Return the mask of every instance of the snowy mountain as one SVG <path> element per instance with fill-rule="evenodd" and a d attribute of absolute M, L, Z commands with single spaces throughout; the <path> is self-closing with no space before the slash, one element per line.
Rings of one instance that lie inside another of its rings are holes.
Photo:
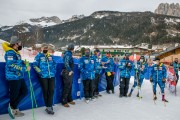
<path fill-rule="evenodd" d="M 63 20 L 62 23 L 71 22 L 79 20 L 84 18 L 86 16 L 82 15 L 73 15 L 72 17 L 66 20 Z"/>
<path fill-rule="evenodd" d="M 25 24 L 29 24 L 33 26 L 46 27 L 60 24 L 63 22 L 56 16 L 51 16 L 53 17 L 47 17 L 35 18 L 23 21 L 21 21 L 17 24 L 20 25 Z"/>
<path fill-rule="evenodd" d="M 111 45 L 115 44 L 120 45 L 126 44 L 135 45 L 142 43 L 155 44 L 175 43 L 179 43 L 180 35 L 180 18 L 178 17 L 165 15 L 157 14 L 150 12 L 128 12 L 106 11 L 98 11 L 93 13 L 89 16 L 80 15 L 80 16 L 76 15 L 69 19 L 65 21 L 57 22 L 59 20 L 53 19 L 49 19 L 45 17 L 37 19 L 31 19 L 26 22 L 21 22 L 20 24 L 13 26 L 5 26 L 0 28 L 0 38 L 8 41 L 11 35 L 15 35 L 19 36 L 21 40 L 29 46 L 32 46 L 33 44 L 42 43 L 44 42 L 53 44 L 57 47 L 61 47 L 66 45 L 70 42 L 74 43 L 78 45 Z"/>

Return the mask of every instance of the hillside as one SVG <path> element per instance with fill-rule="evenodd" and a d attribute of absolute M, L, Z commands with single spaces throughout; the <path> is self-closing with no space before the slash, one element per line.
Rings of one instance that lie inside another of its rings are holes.
<path fill-rule="evenodd" d="M 78 45 L 94 45 L 99 44 L 104 45 L 104 44 L 108 45 L 113 44 L 133 44 L 133 45 L 141 43 L 160 44 L 174 42 L 180 42 L 180 18 L 178 17 L 163 15 L 156 14 L 149 12 L 127 12 L 105 11 L 99 11 L 95 12 L 89 16 L 85 16 L 80 19 L 63 23 L 57 25 L 46 27 L 41 28 L 37 26 L 33 26 L 29 24 L 16 25 L 9 29 L 5 30 L 0 30 L 0 39 L 8 40 L 11 35 L 19 35 L 20 39 L 22 39 L 27 46 L 31 45 L 35 43 L 40 43 L 45 42 L 54 44 L 57 47 L 63 46 L 71 42 L 72 42 Z M 17 29 L 24 29 L 25 26 L 30 28 L 29 32 L 19 33 L 18 34 Z"/>

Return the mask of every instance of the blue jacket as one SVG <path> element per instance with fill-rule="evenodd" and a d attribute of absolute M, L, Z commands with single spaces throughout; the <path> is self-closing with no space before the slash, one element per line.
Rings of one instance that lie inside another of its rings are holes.
<path fill-rule="evenodd" d="M 94 59 L 95 65 L 95 73 L 97 74 L 101 74 L 102 70 L 101 59 L 99 58 L 95 55 L 93 55 L 92 58 Z"/>
<path fill-rule="evenodd" d="M 151 75 L 152 67 L 154 66 L 151 66 L 147 65 L 147 72 L 145 73 L 146 79 L 150 79 Z"/>
<path fill-rule="evenodd" d="M 135 75 L 135 79 L 138 77 L 138 79 L 144 79 L 145 78 L 145 74 L 148 71 L 148 64 L 144 62 L 143 63 L 140 63 L 140 62 L 137 63 L 137 66 L 138 68 L 136 69 L 134 65 L 135 73 L 136 74 L 137 71 L 137 75 Z M 143 71 L 141 71 L 141 68 L 144 67 L 144 70 Z M 137 76 L 138 75 L 138 76 Z"/>
<path fill-rule="evenodd" d="M 156 82 L 161 81 L 166 78 L 167 74 L 166 68 L 164 64 L 162 62 L 159 66 L 159 68 L 155 63 L 152 67 L 151 76 L 153 82 Z"/>
<path fill-rule="evenodd" d="M 38 56 L 37 54 L 33 63 L 33 66 L 35 70 L 39 75 L 41 78 L 50 78 L 55 77 L 56 71 L 56 64 L 52 55 L 48 54 L 46 55 L 43 53 L 39 53 Z"/>
<path fill-rule="evenodd" d="M 120 73 L 120 77 L 126 78 L 130 78 L 131 77 L 131 73 L 132 67 L 133 66 L 131 61 L 129 60 L 122 59 L 119 64 Z M 130 65 L 128 68 L 127 64 L 131 64 Z"/>
<path fill-rule="evenodd" d="M 74 67 L 74 61 L 72 56 L 72 52 L 70 51 L 66 51 L 64 54 L 63 59 L 64 65 L 66 66 L 64 66 L 66 70 L 70 71 L 68 72 L 73 71 Z"/>
<path fill-rule="evenodd" d="M 94 59 L 92 57 L 88 58 L 88 57 L 83 56 L 80 58 L 79 65 L 80 66 L 78 66 L 82 75 L 82 80 L 94 80 L 95 76 L 95 68 Z"/>
<path fill-rule="evenodd" d="M 114 72 L 114 60 L 111 58 L 109 58 L 105 56 L 105 57 L 102 58 L 101 62 L 105 62 L 104 67 L 106 67 L 108 68 L 105 68 L 105 72 Z M 109 61 L 109 63 L 105 63 L 108 62 Z"/>
<path fill-rule="evenodd" d="M 5 51 L 6 52 L 4 57 L 6 62 L 5 71 L 5 75 L 7 80 L 19 80 L 24 78 L 24 72 L 26 71 L 26 67 L 23 60 L 21 60 L 21 56 L 19 52 L 15 51 L 14 49 L 9 46 L 9 43 L 5 42 L 2 45 L 2 46 Z"/>

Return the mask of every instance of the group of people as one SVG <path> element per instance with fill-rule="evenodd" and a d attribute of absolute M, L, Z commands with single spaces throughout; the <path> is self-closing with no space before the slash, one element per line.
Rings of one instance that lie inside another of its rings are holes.
<path fill-rule="evenodd" d="M 165 65 L 161 63 L 159 58 L 155 58 L 154 64 L 152 64 L 152 61 L 146 61 L 142 55 L 139 60 L 130 61 L 127 53 L 124 58 L 119 62 L 118 67 L 120 70 L 120 83 L 119 87 L 120 92 L 119 97 L 131 97 L 133 91 L 136 86 L 138 87 L 138 92 L 137 97 L 141 97 L 140 91 L 143 80 L 145 77 L 145 73 L 148 72 L 150 77 L 150 81 L 153 87 L 154 100 L 157 100 L 156 93 L 156 88 L 157 84 L 160 86 L 162 95 L 162 101 L 168 102 L 165 98 L 164 90 L 166 79 L 166 73 L 167 73 Z M 93 102 L 97 97 L 101 97 L 98 87 L 100 82 L 102 70 L 103 72 L 104 70 L 107 83 L 106 92 L 109 94 L 114 94 L 114 89 L 113 82 L 115 74 L 115 64 L 110 52 L 111 51 L 107 51 L 104 57 L 100 58 L 101 54 L 100 50 L 97 47 L 94 51 L 94 53 L 92 56 L 89 48 L 85 48 L 83 53 L 79 61 L 78 68 L 81 74 L 80 77 L 83 83 L 84 88 L 84 92 L 85 102 L 88 103 L 92 100 Z M 8 112 L 11 118 L 20 117 L 25 115 L 18 109 L 18 105 L 23 98 L 27 95 L 27 87 L 24 80 L 24 72 L 29 71 L 32 69 L 31 67 L 26 65 L 26 61 L 23 61 L 19 52 L 22 48 L 21 40 L 20 42 L 17 36 L 12 36 L 10 42 L 11 43 L 5 42 L 2 45 L 6 53 L 5 54 L 6 65 L 5 70 L 7 80 L 9 85 L 9 89 L 10 101 L 8 108 Z M 46 108 L 45 111 L 49 114 L 54 115 L 53 106 L 53 100 L 55 84 L 56 66 L 57 66 L 55 61 L 53 55 L 48 53 L 49 48 L 47 44 L 43 44 L 40 51 L 36 56 L 33 63 L 33 68 L 37 73 L 39 77 L 39 81 L 42 88 L 43 95 Z M 63 88 L 62 95 L 62 105 L 65 107 L 70 107 L 69 104 L 76 105 L 72 98 L 72 88 L 74 64 L 73 56 L 74 46 L 73 44 L 69 44 L 65 53 L 63 57 L 64 67 L 61 73 L 62 77 Z M 128 92 L 129 88 L 129 84 L 132 70 L 135 70 L 134 84 L 129 93 Z M 178 64 L 178 60 L 177 58 L 173 64 L 177 76 L 179 79 L 178 72 L 180 69 L 180 65 Z M 151 67 L 151 71 L 148 71 L 148 67 Z"/>

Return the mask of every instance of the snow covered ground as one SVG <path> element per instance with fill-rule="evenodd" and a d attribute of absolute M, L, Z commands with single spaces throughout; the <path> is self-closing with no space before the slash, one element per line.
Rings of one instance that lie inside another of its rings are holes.
<path fill-rule="evenodd" d="M 159 93 L 159 88 L 157 89 L 158 93 L 157 95 L 158 99 L 158 100 L 155 105 L 152 99 L 153 95 L 152 93 L 152 89 L 151 85 L 149 81 L 144 81 L 144 83 L 142 89 L 142 94 L 143 98 L 144 99 L 140 100 L 136 97 L 137 90 L 134 91 L 134 93 L 131 98 L 119 98 L 119 90 L 117 86 L 115 90 L 115 94 L 111 94 L 109 95 L 104 92 L 100 93 L 103 95 L 100 99 L 99 97 L 94 103 L 93 101 L 88 104 L 87 104 L 82 100 L 76 100 L 76 105 L 74 106 L 70 106 L 70 108 L 65 108 L 60 104 L 56 104 L 54 108 L 55 114 L 56 115 L 50 116 L 52 115 L 47 115 L 44 110 L 45 108 L 46 107 L 42 107 L 35 110 L 35 112 L 36 120 L 179 120 L 180 116 L 180 110 L 179 112 L 180 104 L 180 84 L 178 85 L 177 90 L 177 96 L 174 96 L 176 95 L 170 93 L 166 87 L 166 90 L 165 90 L 167 98 L 170 102 L 166 104 L 166 108 L 161 100 L 161 96 Z M 28 111 L 24 111 L 26 115 L 24 117 L 20 118 L 15 118 L 18 120 L 32 120 L 32 111 L 30 110 L 26 110 Z M 10 120 L 9 116 L 6 114 L 4 115 L 0 115 L 0 120 Z M 131 80 L 130 88 L 132 86 L 133 82 L 133 80 Z"/>

